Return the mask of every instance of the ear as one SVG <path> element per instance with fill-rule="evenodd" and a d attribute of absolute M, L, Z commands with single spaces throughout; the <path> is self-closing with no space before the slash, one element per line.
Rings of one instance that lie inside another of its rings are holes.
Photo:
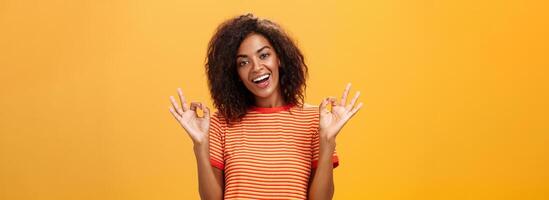
<path fill-rule="evenodd" d="M 278 66 L 281 67 L 282 67 L 281 64 L 280 59 L 278 59 Z"/>

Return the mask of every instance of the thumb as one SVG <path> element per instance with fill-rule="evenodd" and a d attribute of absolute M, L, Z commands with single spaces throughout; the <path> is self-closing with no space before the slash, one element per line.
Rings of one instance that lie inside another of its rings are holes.
<path fill-rule="evenodd" d="M 324 98 L 319 107 L 319 112 L 321 112 L 321 113 L 325 111 L 326 111 L 328 102 L 328 98 Z"/>
<path fill-rule="evenodd" d="M 207 106 L 203 106 L 203 104 L 201 108 L 203 111 L 203 117 L 207 119 L 211 118 L 210 117 L 210 111 L 208 107 Z"/>

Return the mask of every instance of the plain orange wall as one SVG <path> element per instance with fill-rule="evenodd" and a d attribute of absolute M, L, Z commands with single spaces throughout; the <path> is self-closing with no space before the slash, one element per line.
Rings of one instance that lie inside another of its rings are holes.
<path fill-rule="evenodd" d="M 227 18 L 248 12 L 279 22 L 299 43 L 311 68 L 306 102 L 317 105 L 324 96 L 339 96 L 347 82 L 353 82 L 353 91 L 360 90 L 365 106 L 340 134 L 337 141 L 341 164 L 335 171 L 336 199 L 549 199 L 549 124 L 548 115 L 549 19 L 547 2 L 539 1 L 365 1 L 358 2 L 262 1 L 47 1 L 3 0 L 0 4 L 0 199 L 12 200 L 73 199 L 198 199 L 196 167 L 190 140 L 168 112 L 169 96 L 176 95 L 176 88 L 181 87 L 191 100 L 203 100 L 211 105 L 203 65 L 207 43 L 217 25 Z"/>

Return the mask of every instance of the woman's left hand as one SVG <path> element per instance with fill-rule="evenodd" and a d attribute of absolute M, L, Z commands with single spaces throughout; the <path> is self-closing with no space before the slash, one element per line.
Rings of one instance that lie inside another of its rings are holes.
<path fill-rule="evenodd" d="M 322 139 L 335 140 L 335 138 L 339 132 L 343 127 L 357 112 L 362 106 L 362 102 L 355 106 L 356 101 L 360 95 L 360 92 L 356 92 L 354 98 L 347 104 L 346 100 L 351 86 L 350 82 L 347 86 L 345 90 L 340 101 L 337 101 L 336 98 L 332 97 L 325 98 L 322 102 L 319 107 L 320 111 L 319 134 Z M 327 107 L 328 103 L 331 103 L 332 107 L 329 111 Z"/>

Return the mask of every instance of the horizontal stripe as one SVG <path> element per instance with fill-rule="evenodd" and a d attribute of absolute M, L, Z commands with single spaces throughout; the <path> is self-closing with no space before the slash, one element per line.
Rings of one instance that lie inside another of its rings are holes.
<path fill-rule="evenodd" d="M 251 168 L 255 170 L 250 170 L 250 168 L 244 167 L 235 167 L 224 174 L 228 177 L 232 175 L 232 173 L 242 173 L 243 177 L 240 178 L 242 178 L 247 176 L 247 174 L 253 174 L 260 176 L 269 177 L 277 176 L 279 177 L 290 178 L 303 179 L 308 180 L 310 175 L 302 172 L 282 171 L 269 171 L 267 172 L 256 170 L 253 168 Z M 253 173 L 250 173 L 250 171 L 253 171 Z"/>
<path fill-rule="evenodd" d="M 234 171 L 232 171 L 231 174 L 226 175 L 225 178 L 226 181 L 230 181 L 234 179 L 236 179 L 237 180 L 241 178 L 238 176 L 246 175 L 247 179 L 252 180 L 259 180 L 259 179 L 266 182 L 274 181 L 295 182 L 306 182 L 309 180 L 308 176 L 305 178 L 297 178 L 294 176 L 290 174 L 286 175 L 268 176 L 267 177 L 270 179 L 266 180 L 266 176 L 260 174 L 254 174 L 256 173 L 250 174 L 244 174 L 244 172 Z"/>
<path fill-rule="evenodd" d="M 240 188 L 234 190 L 228 191 L 225 194 L 225 199 L 234 199 L 234 198 L 238 199 L 242 198 L 251 199 L 306 199 L 306 193 L 300 193 L 289 191 L 281 191 L 283 192 L 278 191 L 267 193 L 263 191 L 249 190 L 238 189 Z"/>

